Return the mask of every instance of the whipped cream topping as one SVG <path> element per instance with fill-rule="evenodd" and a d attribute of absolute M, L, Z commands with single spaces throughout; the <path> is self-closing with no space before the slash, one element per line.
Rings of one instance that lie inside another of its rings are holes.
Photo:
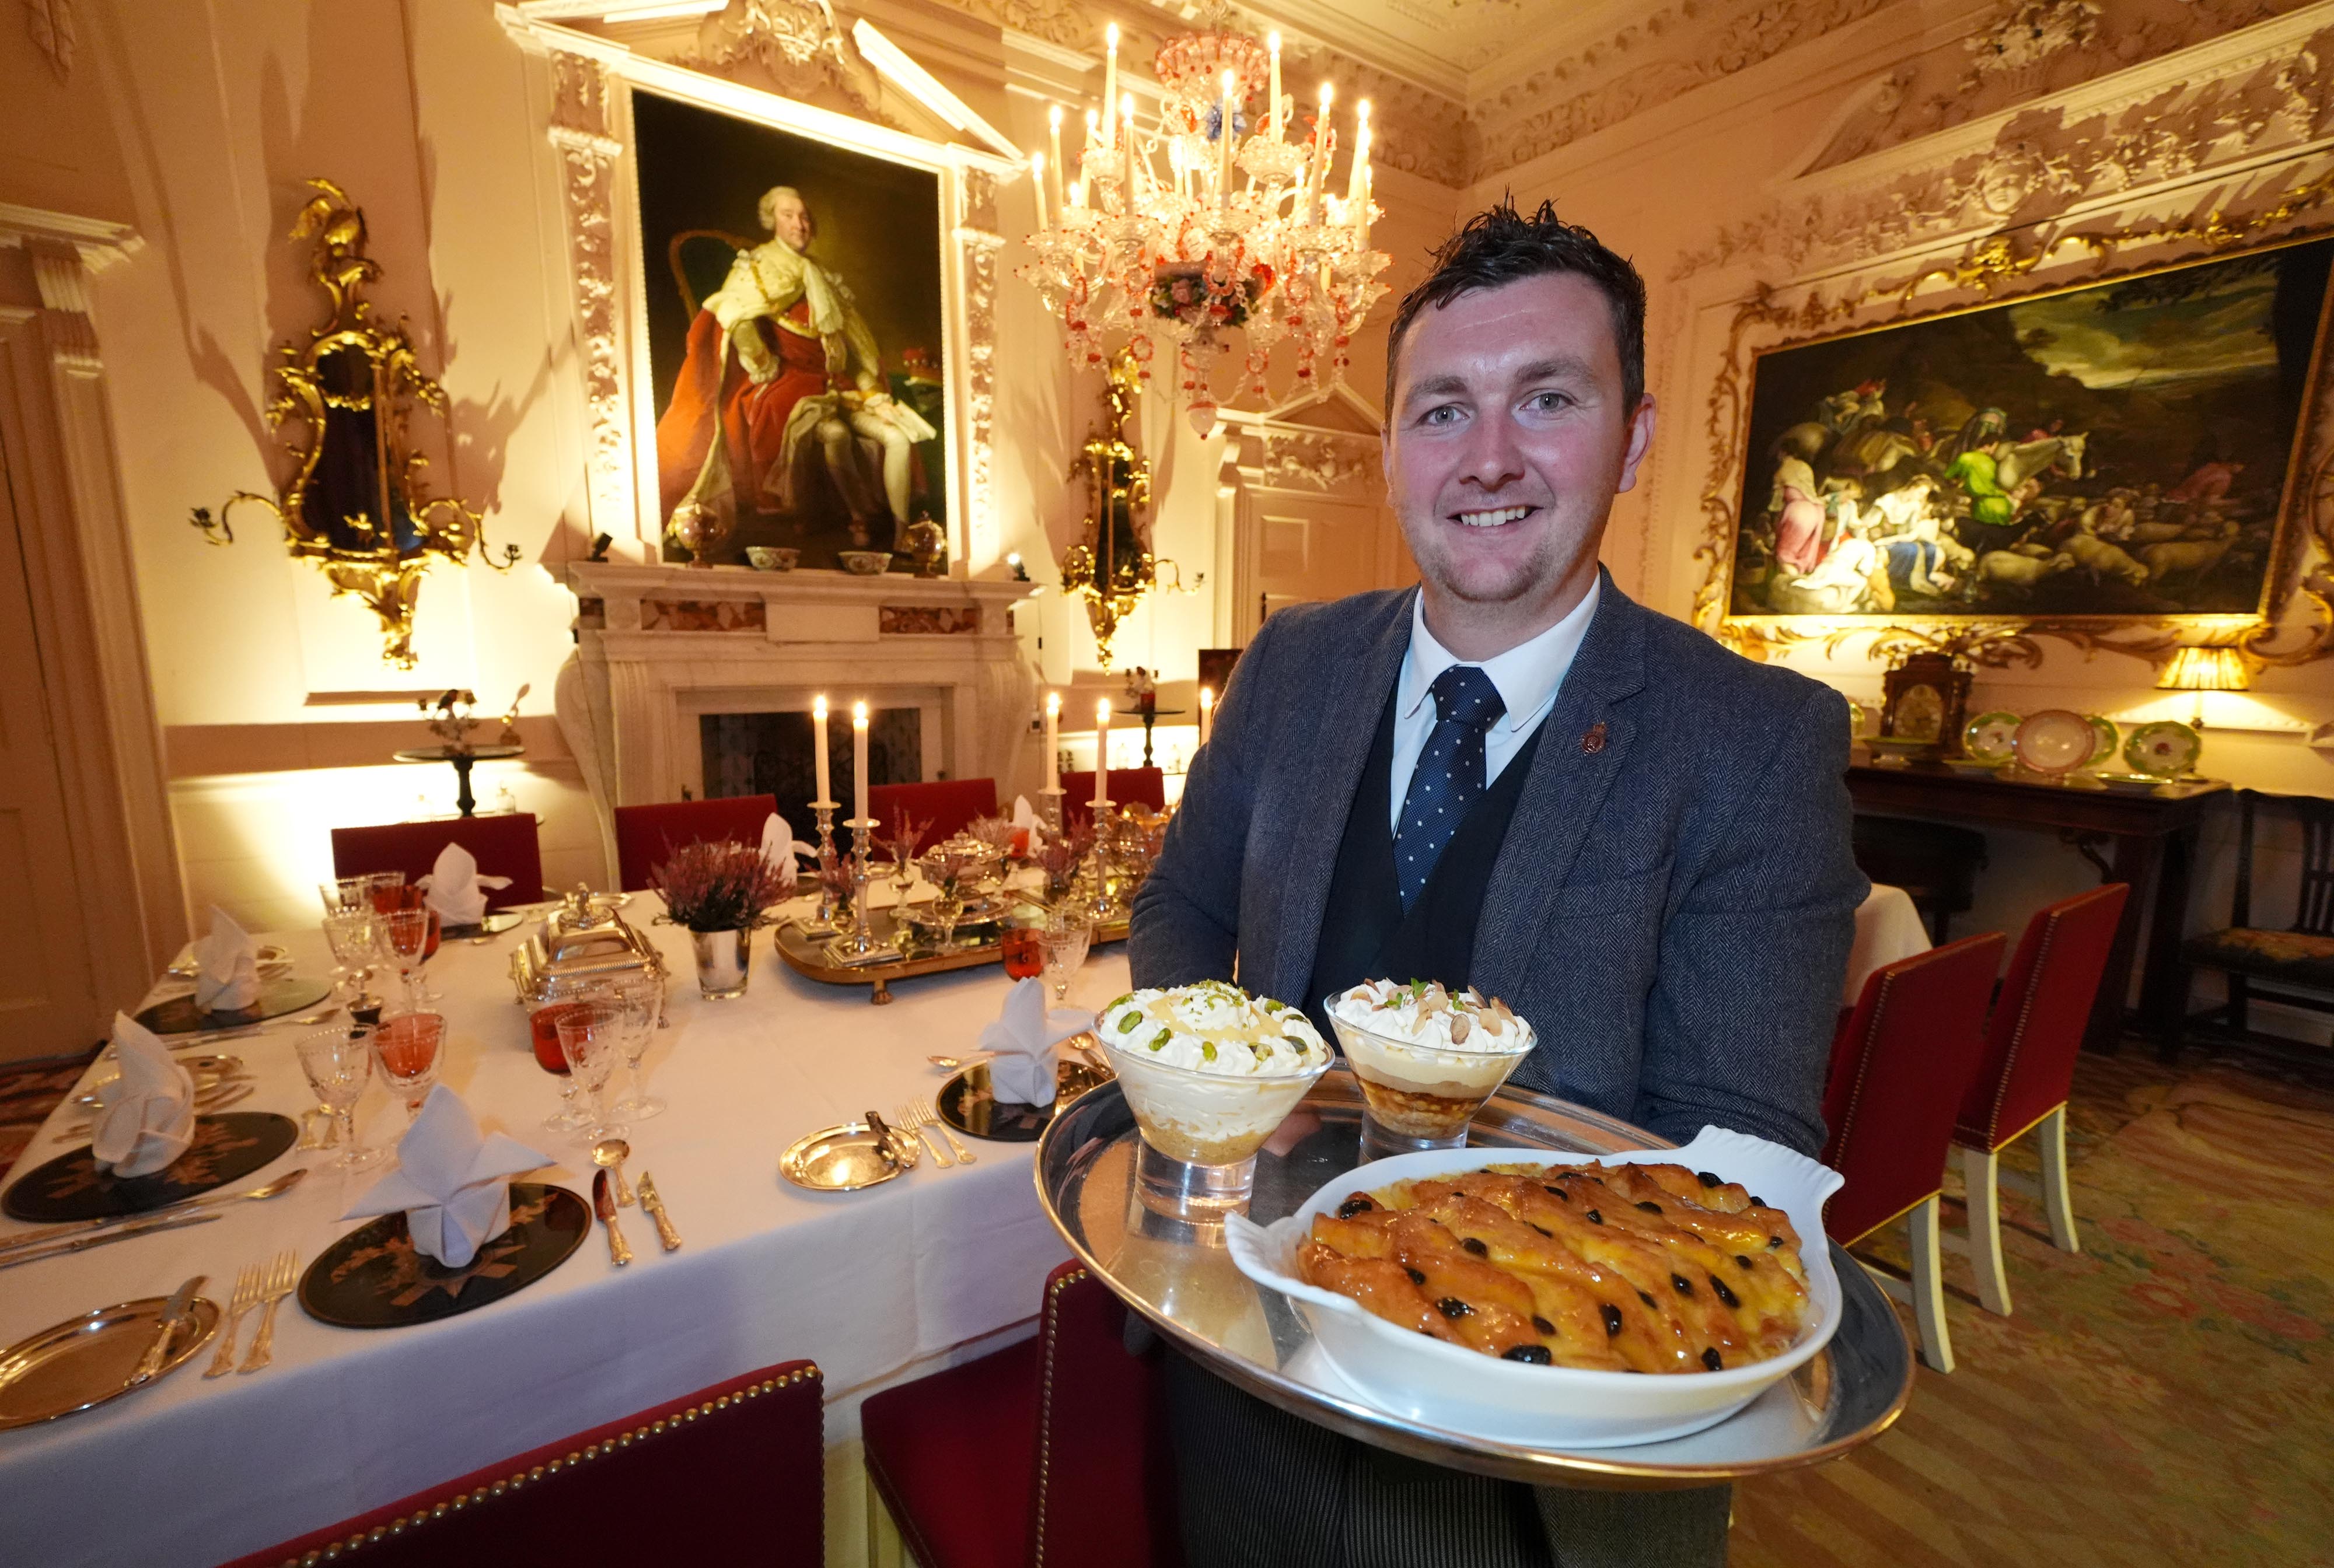
<path fill-rule="evenodd" d="M 1496 998 L 1486 999 L 1472 988 L 1455 994 L 1434 982 L 1366 981 L 1330 1000 L 1329 1012 L 1345 1024 L 1423 1049 L 1473 1053 L 1522 1054 L 1531 1049 L 1536 1039 L 1533 1028 Z"/>
<path fill-rule="evenodd" d="M 1114 1048 L 1194 1072 L 1224 1076 L 1269 1076 L 1294 1073 L 1324 1064 L 1330 1055 L 1326 1043 L 1302 1011 L 1273 999 L 1256 999 L 1224 981 L 1206 981 L 1181 987 L 1140 989 L 1115 999 L 1101 1011 L 1095 1032 Z"/>

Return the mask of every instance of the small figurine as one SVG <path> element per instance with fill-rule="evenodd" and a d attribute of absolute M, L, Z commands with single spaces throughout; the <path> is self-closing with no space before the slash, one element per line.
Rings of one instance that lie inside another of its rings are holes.
<path fill-rule="evenodd" d="M 1148 669 L 1138 665 L 1127 677 L 1126 690 L 1133 700 L 1136 711 L 1147 715 L 1155 713 L 1157 701 L 1154 678 Z"/>

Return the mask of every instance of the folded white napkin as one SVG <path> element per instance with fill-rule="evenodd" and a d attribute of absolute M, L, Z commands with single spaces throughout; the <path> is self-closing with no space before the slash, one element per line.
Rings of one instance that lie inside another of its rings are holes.
<path fill-rule="evenodd" d="M 789 825 L 781 814 L 773 812 L 767 818 L 763 828 L 761 848 L 764 860 L 776 870 L 783 885 L 791 888 L 796 875 L 798 853 L 810 851 L 813 847 L 793 838 Z"/>
<path fill-rule="evenodd" d="M 989 1063 L 991 1090 L 998 1100 L 1040 1106 L 1053 1103 L 1056 1092 L 1056 1048 L 1059 1043 L 1094 1027 L 1094 1014 L 1076 1008 L 1046 1009 L 1045 986 L 1035 976 L 1017 981 L 1009 989 L 999 1018 L 985 1027 L 979 1040 L 979 1049 L 995 1053 Z"/>
<path fill-rule="evenodd" d="M 1018 835 L 1027 832 L 1027 838 L 1018 844 L 1018 852 L 1027 855 L 1035 853 L 1044 836 L 1040 820 L 1025 795 L 1016 795 L 1013 805 L 1011 821 Z"/>
<path fill-rule="evenodd" d="M 256 944 L 224 910 L 213 906 L 207 934 L 192 948 L 197 966 L 196 1005 L 203 1012 L 241 1012 L 256 1005 L 260 990 Z"/>
<path fill-rule="evenodd" d="M 398 1144 L 399 1166 L 378 1180 L 342 1217 L 352 1218 L 404 1211 L 415 1250 L 451 1268 L 468 1265 L 484 1243 L 509 1228 L 508 1178 L 554 1162 L 550 1158 L 503 1134 L 482 1135 L 461 1097 L 442 1082 L 432 1089 L 414 1122 Z"/>
<path fill-rule="evenodd" d="M 188 1070 L 175 1062 L 157 1036 L 128 1016 L 117 1012 L 111 1036 L 121 1074 L 100 1090 L 101 1102 L 93 1125 L 92 1153 L 96 1165 L 121 1178 L 150 1175 L 169 1166 L 190 1145 L 195 1120 L 193 1082 Z"/>
<path fill-rule="evenodd" d="M 418 880 L 415 885 L 424 890 L 426 906 L 439 915 L 441 926 L 472 926 L 483 920 L 487 909 L 487 890 L 497 890 L 510 885 L 510 878 L 479 875 L 475 857 L 458 843 L 448 842 L 434 861 L 432 871 Z"/>

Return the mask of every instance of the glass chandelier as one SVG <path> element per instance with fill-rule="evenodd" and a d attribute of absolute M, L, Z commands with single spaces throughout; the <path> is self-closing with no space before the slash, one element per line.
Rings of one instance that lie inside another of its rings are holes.
<path fill-rule="evenodd" d="M 1324 83 L 1309 133 L 1297 127 L 1282 86 L 1279 34 L 1263 43 L 1221 27 L 1171 38 L 1157 50 L 1153 68 L 1164 99 L 1155 135 L 1138 133 L 1133 95 L 1117 90 L 1118 27 L 1109 27 L 1104 106 L 1087 111 L 1075 177 L 1064 167 L 1062 110 L 1052 111 L 1049 150 L 1032 155 L 1039 227 L 1027 240 L 1037 258 L 1017 270 L 1066 324 L 1073 366 L 1099 368 L 1124 345 L 1146 380 L 1171 360 L 1177 397 L 1203 437 L 1216 419 L 1210 377 L 1220 354 L 1242 351 L 1248 393 L 1268 401 L 1273 350 L 1285 340 L 1290 347 L 1295 394 L 1326 392 L 1344 379 L 1352 334 L 1385 290 L 1375 279 L 1391 259 L 1367 244 L 1372 218 L 1369 103 L 1356 105 L 1352 154 L 1342 197 L 1328 188 L 1338 139 L 1332 124 L 1333 86 Z M 1265 108 L 1259 122 L 1248 110 L 1260 97 Z"/>

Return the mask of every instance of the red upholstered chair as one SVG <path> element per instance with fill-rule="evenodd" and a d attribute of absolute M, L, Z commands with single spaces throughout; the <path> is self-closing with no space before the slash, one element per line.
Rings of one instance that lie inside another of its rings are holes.
<path fill-rule="evenodd" d="M 689 1561 L 793 1568 L 824 1560 L 822 1380 L 815 1363 L 799 1360 L 767 1368 L 521 1455 L 340 1524 L 237 1560 L 226 1568 L 291 1568 L 311 1554 L 366 1568 L 432 1568 L 453 1563 L 530 1564 L 674 1561 L 677 1544 Z"/>
<path fill-rule="evenodd" d="M 613 812 L 620 890 L 630 891 L 650 889 L 651 874 L 675 850 L 694 842 L 731 841 L 759 845 L 766 820 L 776 810 L 774 795 L 760 794 L 616 807 Z M 792 823 L 789 828 L 800 833 L 806 824 Z"/>
<path fill-rule="evenodd" d="M 448 842 L 459 843 L 475 857 L 480 875 L 511 878 L 508 887 L 487 891 L 488 911 L 544 899 L 536 817 L 524 813 L 334 829 L 331 831 L 335 878 L 344 878 L 386 871 L 402 871 L 409 884 L 430 872 L 439 854 Z"/>
<path fill-rule="evenodd" d="M 1993 1008 L 1982 1060 L 1960 1111 L 1953 1134 L 1967 1188 L 1969 1245 L 1982 1300 L 1988 1310 L 2006 1316 L 2011 1310 L 2001 1246 L 1998 1198 L 2000 1150 L 2040 1127 L 2044 1204 L 2055 1245 L 2070 1253 L 2080 1249 L 2067 1187 L 2065 1111 L 2077 1057 L 2129 891 L 2127 884 L 2111 883 L 2045 908 L 2032 918 L 2019 944 Z"/>
<path fill-rule="evenodd" d="M 882 824 L 877 836 L 887 839 L 896 834 L 903 816 L 931 822 L 922 843 L 926 847 L 955 834 L 978 817 L 998 814 L 998 787 L 993 777 L 888 784 L 870 784 L 868 811 Z"/>
<path fill-rule="evenodd" d="M 1163 810 L 1165 803 L 1163 772 L 1156 766 L 1110 770 L 1108 794 L 1115 807 L 1141 803 L 1155 811 Z M 1090 770 L 1061 774 L 1066 825 L 1073 829 L 1090 822 L 1095 774 Z"/>
<path fill-rule="evenodd" d="M 1168 1568 L 1181 1562 L 1172 1461 L 1153 1364 L 1123 1346 L 1125 1309 L 1083 1265 L 1071 1262 L 1048 1276 L 1038 1334 L 993 1354 L 871 1397 L 862 1409 L 871 1549 L 903 1543 L 921 1568 Z"/>
<path fill-rule="evenodd" d="M 1912 1288 L 1924 1361 L 1943 1372 L 1953 1370 L 1944 1312 L 1937 1224 L 1943 1172 L 1956 1115 L 1979 1063 L 1986 1008 L 2005 941 L 2000 933 L 1985 933 L 1889 964 L 1869 976 L 1851 1020 L 1836 1039 L 1825 1098 L 1825 1116 L 1830 1133 L 1822 1159 L 1845 1177 L 1845 1185 L 1826 1207 L 1825 1228 L 1844 1247 L 1909 1215 L 1913 1270 Z M 1874 1270 L 1885 1291 L 1902 1296 L 1902 1282 Z"/>

